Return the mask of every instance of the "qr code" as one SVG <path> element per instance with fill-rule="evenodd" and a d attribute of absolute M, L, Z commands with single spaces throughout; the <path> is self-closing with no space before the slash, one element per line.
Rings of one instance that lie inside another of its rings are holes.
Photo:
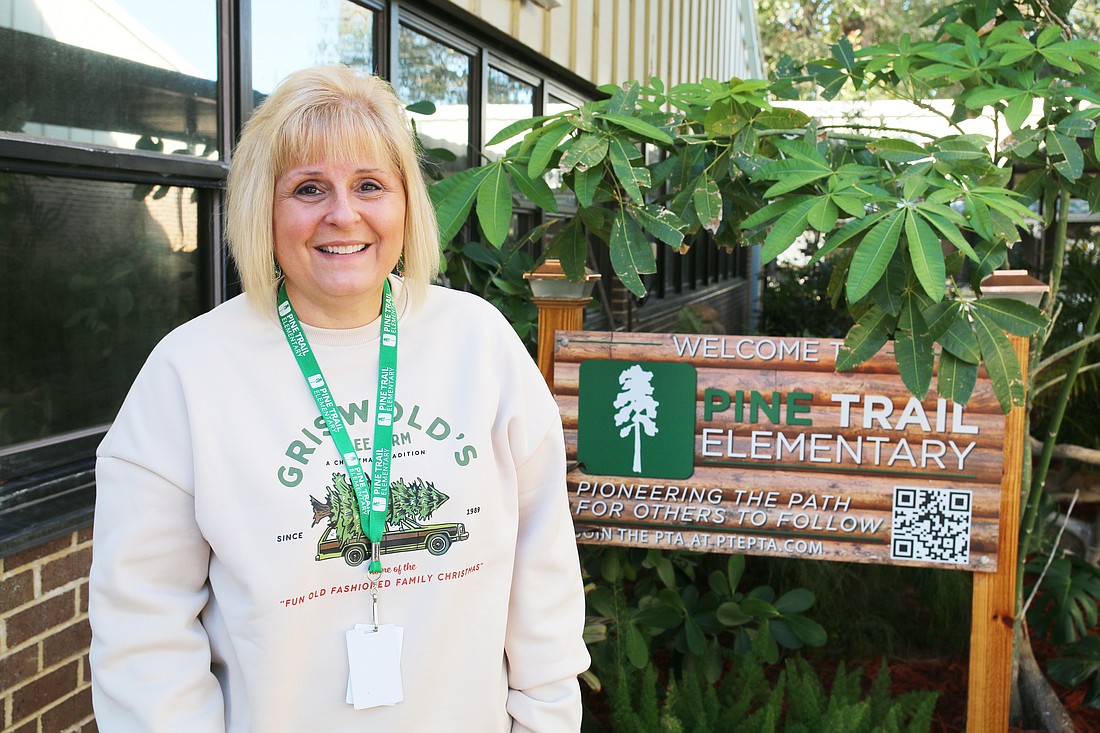
<path fill-rule="evenodd" d="M 915 488 L 897 486 L 894 490 L 892 513 L 891 558 L 896 559 L 959 565 L 969 564 L 972 499 L 972 492 L 968 490 Z"/>

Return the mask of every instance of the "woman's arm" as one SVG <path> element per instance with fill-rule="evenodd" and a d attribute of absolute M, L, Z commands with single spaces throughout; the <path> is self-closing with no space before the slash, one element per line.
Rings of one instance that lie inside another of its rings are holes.
<path fill-rule="evenodd" d="M 589 656 L 582 639 L 585 603 L 574 532 L 569 510 L 565 479 L 565 453 L 561 425 L 555 407 L 552 423 L 532 455 L 517 468 L 519 495 L 519 523 L 506 644 L 509 672 L 508 713 L 513 717 L 513 733 L 575 733 L 580 730 L 581 700 L 577 676 L 589 666 Z"/>
<path fill-rule="evenodd" d="M 89 597 L 89 615 L 92 629 L 91 660 L 93 702 L 99 730 L 108 733 L 149 733 L 153 732 L 222 733 L 225 728 L 224 702 L 218 681 L 212 672 L 209 641 L 198 617 L 209 599 L 208 574 L 210 550 L 196 523 L 193 490 L 191 445 L 188 422 L 179 384 L 171 370 L 146 367 L 136 383 L 113 427 L 100 448 L 96 471 L 97 491 Z"/>

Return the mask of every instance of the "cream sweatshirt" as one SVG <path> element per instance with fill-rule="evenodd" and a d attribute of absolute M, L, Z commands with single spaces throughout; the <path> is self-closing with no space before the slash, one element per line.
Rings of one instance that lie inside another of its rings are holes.
<path fill-rule="evenodd" d="M 411 308 L 398 278 L 391 279 L 400 314 L 392 476 L 403 520 L 388 528 L 379 600 L 380 621 L 404 627 L 401 671 L 405 700 L 393 706 L 356 710 L 346 702 L 349 667 L 345 631 L 372 620 L 362 540 L 339 526 L 347 495 L 344 469 L 274 314 L 259 314 L 242 295 L 173 331 L 155 348 L 98 451 L 97 495 L 89 605 L 94 708 L 103 733 L 365 731 L 576 732 L 581 722 L 577 676 L 589 663 L 582 635 L 584 599 L 565 486 L 565 457 L 560 417 L 541 376 L 509 325 L 491 305 L 469 294 L 432 286 L 425 301 Z M 369 477 L 379 335 L 377 322 L 351 331 L 304 328 Z"/>

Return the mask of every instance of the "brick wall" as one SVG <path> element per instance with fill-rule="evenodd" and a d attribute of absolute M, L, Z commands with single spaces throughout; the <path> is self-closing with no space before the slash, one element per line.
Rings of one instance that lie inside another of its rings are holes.
<path fill-rule="evenodd" d="M 7 557 L 0 557 L 0 729 L 5 733 L 89 733 L 97 730 L 92 714 L 88 652 L 90 633 L 87 617 L 88 575 L 91 558 L 91 527 Z"/>

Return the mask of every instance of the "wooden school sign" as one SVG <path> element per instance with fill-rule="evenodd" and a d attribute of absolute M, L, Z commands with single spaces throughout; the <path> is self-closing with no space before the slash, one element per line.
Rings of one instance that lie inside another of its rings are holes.
<path fill-rule="evenodd" d="M 890 344 L 855 370 L 837 374 L 836 359 L 841 340 L 559 331 L 555 342 L 553 386 L 565 428 L 569 461 L 568 491 L 579 542 L 933 567 L 992 573 L 1004 559 L 999 535 L 1006 421 L 984 372 L 965 408 L 930 393 L 922 400 L 911 396 L 897 372 Z"/>

